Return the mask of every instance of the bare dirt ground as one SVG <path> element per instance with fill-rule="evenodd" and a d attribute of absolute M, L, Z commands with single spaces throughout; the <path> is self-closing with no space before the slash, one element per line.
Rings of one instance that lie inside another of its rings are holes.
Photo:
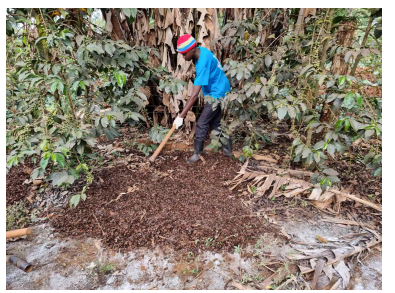
<path fill-rule="evenodd" d="M 25 259 L 35 266 L 31 273 L 26 273 L 12 265 L 7 264 L 6 277 L 7 289 L 167 289 L 234 289 L 229 281 L 235 280 L 241 283 L 248 277 L 259 283 L 273 273 L 269 269 L 276 270 L 276 265 L 271 263 L 281 263 L 292 248 L 286 241 L 279 239 L 275 233 L 265 233 L 257 245 L 242 247 L 241 253 L 231 252 L 217 252 L 200 250 L 194 253 L 190 251 L 178 251 L 166 246 L 162 247 L 133 249 L 127 252 L 118 252 L 104 247 L 99 239 L 87 238 L 79 240 L 69 237 L 61 238 L 47 223 L 34 227 L 33 234 L 30 238 L 7 243 L 7 254 L 15 254 Z M 362 262 L 364 264 L 357 264 L 353 272 L 349 289 L 380 289 L 382 285 L 382 265 L 381 252 L 373 249 Z M 343 235 L 357 230 L 356 228 L 342 227 L 328 223 L 318 222 L 314 225 L 308 222 L 292 222 L 283 222 L 286 233 L 292 235 L 298 240 L 312 242 L 318 234 L 328 238 Z"/>
<path fill-rule="evenodd" d="M 26 225 L 32 226 L 36 222 L 32 237 L 7 242 L 7 255 L 17 255 L 34 265 L 33 272 L 26 273 L 7 263 L 7 289 L 235 289 L 232 280 L 246 287 L 255 284 L 257 288 L 275 272 L 291 261 L 286 257 L 295 250 L 291 242 L 301 242 L 323 244 L 317 241 L 317 236 L 330 239 L 353 233 L 367 232 L 358 226 L 347 226 L 321 221 L 327 214 L 310 205 L 280 197 L 273 200 L 266 199 L 259 201 L 259 209 L 265 209 L 271 219 L 254 217 L 245 203 L 249 196 L 246 185 L 241 184 L 235 191 L 229 191 L 229 183 L 240 169 L 241 163 L 234 159 L 222 157 L 220 153 L 205 153 L 205 162 L 190 166 L 184 162 L 191 152 L 174 151 L 163 155 L 152 165 L 146 164 L 146 158 L 131 151 L 118 157 L 113 153 L 106 156 L 107 163 L 94 174 L 95 180 L 88 193 L 87 200 L 82 202 L 74 209 L 70 210 L 67 204 L 73 189 L 66 191 L 40 186 L 34 190 L 28 188 L 28 183 L 19 188 L 15 188 L 15 179 L 20 184 L 28 178 L 22 166 L 7 174 L 7 203 L 22 202 L 37 212 L 35 221 L 26 221 Z M 382 281 L 381 246 L 367 250 L 346 262 L 352 276 L 348 289 L 380 289 Z M 373 199 L 381 204 L 381 180 L 369 180 L 368 171 L 357 165 L 344 162 L 337 167 L 341 175 L 358 174 L 347 181 L 343 178 L 344 187 L 361 196 L 373 193 Z M 354 216 L 359 222 L 381 227 L 381 216 L 354 202 L 344 202 L 342 210 L 342 218 Z M 279 163 L 285 163 L 285 154 L 281 152 L 282 143 L 267 148 L 263 153 L 278 159 Z M 35 194 L 28 202 L 26 190 Z M 311 275 L 306 278 L 311 287 Z"/>

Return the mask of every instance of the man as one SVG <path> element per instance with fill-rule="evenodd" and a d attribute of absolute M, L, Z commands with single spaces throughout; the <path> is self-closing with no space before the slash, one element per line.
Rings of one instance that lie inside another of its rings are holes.
<path fill-rule="evenodd" d="M 230 92 L 230 84 L 228 79 L 224 73 L 221 64 L 211 51 L 202 47 L 196 47 L 196 40 L 190 35 L 187 34 L 180 37 L 177 42 L 177 51 L 184 56 L 185 61 L 193 61 L 196 67 L 196 77 L 194 83 L 193 91 L 191 96 L 183 110 L 174 121 L 177 129 L 182 126 L 184 118 L 197 99 L 200 90 L 202 89 L 204 96 L 211 96 L 214 100 L 224 98 L 227 93 Z M 219 130 L 221 118 L 221 108 L 218 104 L 214 109 L 212 103 L 206 103 L 197 123 L 194 145 L 194 155 L 187 160 L 188 164 L 200 160 L 199 154 L 203 153 L 204 143 L 209 127 L 213 130 Z M 225 156 L 232 156 L 232 144 L 231 139 L 228 139 L 228 143 L 222 147 Z"/>

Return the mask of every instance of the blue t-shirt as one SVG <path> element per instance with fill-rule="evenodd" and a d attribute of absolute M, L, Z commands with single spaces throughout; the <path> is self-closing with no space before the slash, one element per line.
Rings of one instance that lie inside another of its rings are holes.
<path fill-rule="evenodd" d="M 209 95 L 215 99 L 222 98 L 230 91 L 230 84 L 228 79 L 224 73 L 221 64 L 211 51 L 207 49 L 202 47 L 198 47 L 200 50 L 200 54 L 198 62 L 195 61 L 196 69 L 196 77 L 193 85 L 202 86 L 203 96 Z"/>

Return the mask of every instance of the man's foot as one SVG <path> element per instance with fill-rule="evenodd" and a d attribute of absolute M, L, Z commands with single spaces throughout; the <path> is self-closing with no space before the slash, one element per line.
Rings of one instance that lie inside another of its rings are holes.
<path fill-rule="evenodd" d="M 200 158 L 198 154 L 193 154 L 187 161 L 187 163 L 193 163 L 200 160 Z"/>
<path fill-rule="evenodd" d="M 231 157 L 233 155 L 232 152 L 232 141 L 230 137 L 228 140 L 227 138 L 227 145 L 223 145 L 222 148 L 224 156 Z"/>
<path fill-rule="evenodd" d="M 204 138 L 203 140 L 199 140 L 195 139 L 194 142 L 194 155 L 187 160 L 188 163 L 193 163 L 199 160 L 200 160 L 199 153 L 200 155 L 203 151 L 204 145 Z"/>

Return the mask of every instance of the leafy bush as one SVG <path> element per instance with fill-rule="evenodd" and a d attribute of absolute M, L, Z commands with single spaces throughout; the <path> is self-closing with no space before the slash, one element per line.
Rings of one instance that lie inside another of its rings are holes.
<path fill-rule="evenodd" d="M 79 34 L 67 25 L 67 19 L 73 17 L 65 12 L 60 18 L 52 19 L 46 15 L 44 21 L 39 13 L 33 21 L 24 8 L 7 15 L 7 64 L 6 83 L 7 111 L 6 115 L 7 129 L 7 169 L 15 166 L 29 156 L 37 156 L 41 157 L 39 166 L 31 174 L 32 179 L 45 178 L 55 185 L 71 184 L 84 173 L 87 178 L 87 183 L 81 193 L 73 196 L 70 202 L 70 206 L 76 206 L 80 199 L 86 199 L 85 193 L 92 181 L 92 171 L 88 164 L 89 159 L 94 157 L 93 151 L 97 143 L 97 138 L 104 134 L 110 141 L 120 135 L 117 129 L 117 124 L 129 121 L 139 122 L 145 118 L 140 113 L 148 103 L 148 99 L 143 90 L 149 82 L 162 86 L 166 91 L 181 88 L 184 82 L 174 80 L 164 67 L 155 68 L 149 61 L 149 55 L 160 57 L 155 49 L 147 47 L 130 47 L 126 42 Z M 17 23 L 32 23 L 37 24 L 39 35 L 35 40 L 27 39 L 24 29 L 18 33 L 13 29 Z"/>

